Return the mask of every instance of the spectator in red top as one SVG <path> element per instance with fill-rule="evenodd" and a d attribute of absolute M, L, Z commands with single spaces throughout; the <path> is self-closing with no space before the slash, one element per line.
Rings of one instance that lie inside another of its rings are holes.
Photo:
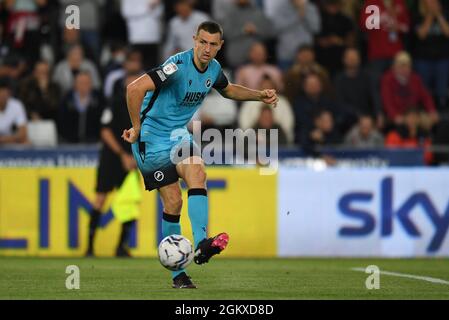
<path fill-rule="evenodd" d="M 399 52 L 396 57 L 392 68 L 383 75 L 381 86 L 381 92 L 384 110 L 389 121 L 397 125 L 404 124 L 404 116 L 407 110 L 415 108 L 423 112 L 424 117 L 429 119 L 430 127 L 438 121 L 438 116 L 434 102 L 429 92 L 425 87 L 419 75 L 412 71 L 412 61 L 410 55 L 405 52 Z"/>
<path fill-rule="evenodd" d="M 408 9 L 404 0 L 366 0 L 362 10 L 360 23 L 363 31 L 367 33 L 368 39 L 368 57 L 370 61 L 383 59 L 387 59 L 391 61 L 395 54 L 403 49 L 402 35 L 409 32 L 410 18 Z M 375 28 L 371 29 L 369 23 L 371 14 L 366 8 L 370 6 L 375 6 L 379 8 L 380 14 L 380 29 Z"/>
<path fill-rule="evenodd" d="M 409 13 L 404 0 L 366 0 L 360 14 L 360 24 L 363 31 L 367 34 L 368 48 L 368 58 L 374 75 L 379 75 L 385 71 L 390 65 L 394 56 L 403 49 L 403 45 L 402 36 L 409 31 L 410 20 Z M 376 6 L 380 12 L 380 29 L 374 28 L 368 23 L 375 20 L 371 17 L 373 13 L 366 9 L 370 6 Z"/>

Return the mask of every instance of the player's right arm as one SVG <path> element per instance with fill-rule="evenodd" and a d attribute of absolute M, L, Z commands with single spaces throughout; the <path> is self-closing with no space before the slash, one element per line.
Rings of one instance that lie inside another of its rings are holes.
<path fill-rule="evenodd" d="M 176 61 L 177 57 L 173 56 L 162 65 L 149 71 L 131 83 L 127 87 L 127 105 L 133 127 L 128 130 L 124 130 L 122 137 L 126 141 L 133 144 L 138 138 L 141 126 L 140 111 L 143 100 L 148 91 L 154 91 L 158 88 L 160 88 L 171 81 L 175 81 L 178 69 L 177 64 L 173 61 Z"/>
<path fill-rule="evenodd" d="M 124 131 L 122 136 L 124 140 L 130 143 L 134 143 L 138 138 L 140 131 L 141 126 L 140 119 L 140 111 L 143 100 L 145 96 L 148 91 L 154 91 L 156 87 L 153 80 L 148 74 L 145 74 L 140 77 L 131 83 L 127 87 L 127 95 L 126 93 L 128 111 L 131 119 L 132 124 L 132 128 Z"/>

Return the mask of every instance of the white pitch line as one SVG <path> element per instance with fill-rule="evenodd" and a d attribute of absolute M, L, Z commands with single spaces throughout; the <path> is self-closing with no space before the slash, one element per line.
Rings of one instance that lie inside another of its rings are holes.
<path fill-rule="evenodd" d="M 380 270 L 380 274 L 406 278 L 421 280 L 433 283 L 437 283 L 442 284 L 449 285 L 449 281 L 444 280 L 430 277 L 413 275 L 409 274 L 405 274 L 394 272 L 384 271 Z M 365 268 L 351 268 L 351 270 L 356 271 L 365 272 Z"/>

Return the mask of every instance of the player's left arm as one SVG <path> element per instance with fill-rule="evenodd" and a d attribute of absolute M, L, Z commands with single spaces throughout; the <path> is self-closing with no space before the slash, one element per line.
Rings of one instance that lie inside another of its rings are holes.
<path fill-rule="evenodd" d="M 243 86 L 235 84 L 229 83 L 225 88 L 219 91 L 222 96 L 226 98 L 235 100 L 240 101 L 260 101 L 272 106 L 275 107 L 278 101 L 278 97 L 276 93 L 276 90 L 272 89 L 258 90 L 253 90 Z"/>
<path fill-rule="evenodd" d="M 272 89 L 263 90 L 261 91 L 257 90 L 253 90 L 243 86 L 235 84 L 229 82 L 227 78 L 221 70 L 213 87 L 224 97 L 230 99 L 241 101 L 260 101 L 275 107 L 278 101 L 276 90 Z"/>

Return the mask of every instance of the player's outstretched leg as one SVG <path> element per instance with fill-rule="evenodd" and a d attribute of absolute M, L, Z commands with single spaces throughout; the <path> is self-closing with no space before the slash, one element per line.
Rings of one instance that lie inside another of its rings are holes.
<path fill-rule="evenodd" d="M 208 213 L 208 203 L 207 190 L 203 188 L 196 188 L 188 190 L 188 210 L 189 218 L 191 223 L 194 240 L 194 248 L 197 248 L 200 242 L 207 237 Z"/>
<path fill-rule="evenodd" d="M 189 188 L 188 195 L 188 212 L 192 228 L 194 240 L 195 254 L 194 261 L 198 264 L 207 263 L 212 256 L 220 253 L 227 245 L 229 238 L 228 234 L 222 233 L 212 238 L 207 239 L 208 211 L 208 199 L 206 187 L 206 178 L 205 167 L 200 157 L 193 157 L 184 161 L 178 165 L 178 171 L 180 175 L 186 182 Z"/>
<path fill-rule="evenodd" d="M 225 249 L 229 240 L 229 237 L 225 232 L 211 238 L 207 238 L 208 212 L 208 204 L 207 189 L 190 189 L 188 192 L 188 210 L 193 232 L 195 251 L 194 261 L 198 264 L 207 263 L 212 256 L 218 254 Z"/>
<path fill-rule="evenodd" d="M 159 189 L 164 208 L 162 223 L 162 237 L 164 238 L 170 235 L 176 234 L 181 235 L 180 216 L 182 205 L 181 189 L 177 183 Z M 172 271 L 173 282 L 172 287 L 178 289 L 192 289 L 196 288 L 195 284 L 191 281 L 190 277 L 186 274 L 184 269 L 176 271 Z M 166 212 L 176 212 L 173 214 L 169 214 Z"/>

